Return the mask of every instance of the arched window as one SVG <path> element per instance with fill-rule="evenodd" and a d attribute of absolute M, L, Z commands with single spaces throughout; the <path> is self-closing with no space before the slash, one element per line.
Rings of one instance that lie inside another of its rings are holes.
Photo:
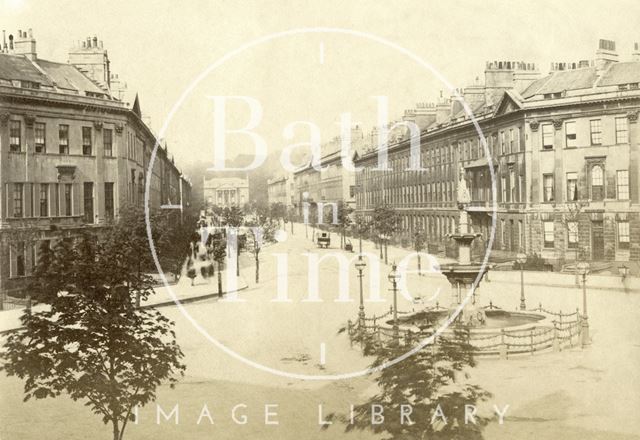
<path fill-rule="evenodd" d="M 591 195 L 593 200 L 602 200 L 604 196 L 604 173 L 602 165 L 594 165 L 591 170 Z"/>

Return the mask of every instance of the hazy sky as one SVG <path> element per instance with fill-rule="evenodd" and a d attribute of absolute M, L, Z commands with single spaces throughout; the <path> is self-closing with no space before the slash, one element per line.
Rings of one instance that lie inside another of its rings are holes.
<path fill-rule="evenodd" d="M 143 113 L 150 118 L 152 128 L 157 132 L 177 99 L 199 74 L 226 53 L 266 34 L 302 27 L 335 27 L 367 32 L 399 44 L 426 60 L 457 88 L 482 78 L 486 60 L 520 60 L 539 63 L 542 75 L 547 73 L 550 61 L 575 61 L 593 58 L 598 38 L 615 39 L 621 59 L 629 59 L 633 42 L 640 41 L 640 3 L 636 0 L 610 1 L 406 1 L 402 2 L 344 1 L 289 2 L 285 1 L 90 1 L 0 0 L 0 28 L 14 34 L 20 29 L 33 28 L 39 57 L 64 62 L 73 42 L 96 34 L 108 50 L 113 72 L 118 73 L 140 97 Z M 265 113 L 257 130 L 272 150 L 290 143 L 281 136 L 284 125 L 297 120 L 311 120 L 320 127 L 323 142 L 338 134 L 338 115 L 348 111 L 368 130 L 376 121 L 374 94 L 389 96 L 391 118 L 401 117 L 403 109 L 413 107 L 415 102 L 434 101 L 444 86 L 430 73 L 398 52 L 365 39 L 335 34 L 312 34 L 282 38 L 251 49 L 228 61 L 198 85 L 174 116 L 166 135 L 171 150 L 180 164 L 212 160 L 213 95 L 247 95 L 259 100 Z M 229 158 L 239 152 L 252 152 L 246 138 L 229 137 Z M 228 111 L 230 126 L 245 124 L 248 113 L 236 105 Z M 308 140 L 308 130 L 300 128 L 295 139 Z"/>

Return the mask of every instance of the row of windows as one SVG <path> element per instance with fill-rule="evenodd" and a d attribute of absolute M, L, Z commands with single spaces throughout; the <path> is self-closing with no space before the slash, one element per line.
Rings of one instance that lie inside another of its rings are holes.
<path fill-rule="evenodd" d="M 30 185 L 32 206 L 31 211 L 34 217 L 50 217 L 71 216 L 75 215 L 74 198 L 74 188 L 72 183 L 58 184 L 40 183 L 36 198 L 34 192 L 34 185 Z M 13 203 L 13 218 L 25 218 L 25 183 L 13 183 L 12 199 Z M 83 204 L 85 221 L 89 223 L 94 223 L 94 187 L 93 182 L 84 182 L 83 186 L 84 194 Z M 104 182 L 105 215 L 106 219 L 114 219 L 114 182 Z"/>
<path fill-rule="evenodd" d="M 625 144 L 629 142 L 628 121 L 627 117 L 615 117 L 615 138 L 616 144 Z M 545 150 L 552 150 L 555 146 L 555 132 L 553 123 L 545 123 L 541 125 L 542 141 L 542 148 Z M 574 148 L 578 146 L 578 139 L 576 129 L 576 121 L 569 121 L 564 124 L 565 148 Z M 589 121 L 590 135 L 590 145 L 601 145 L 603 132 L 601 119 L 593 119 Z"/>
<path fill-rule="evenodd" d="M 591 200 L 600 201 L 604 199 L 605 191 L 604 167 L 597 163 L 590 168 L 590 174 L 589 187 Z M 616 170 L 616 198 L 619 200 L 629 200 L 629 174 L 628 170 Z M 555 193 L 555 177 L 553 173 L 543 174 L 542 182 L 543 186 L 543 202 L 552 202 L 556 200 Z M 579 194 L 577 182 L 577 172 L 571 172 L 566 174 L 566 201 L 575 201 L 579 200 Z"/>
<path fill-rule="evenodd" d="M 630 236 L 629 221 L 618 221 L 616 226 L 617 244 L 618 249 L 629 249 L 630 241 Z M 550 249 L 555 248 L 555 221 L 543 221 L 543 235 L 544 247 Z M 567 222 L 567 227 L 566 231 L 567 235 L 567 249 L 577 249 L 579 241 L 579 228 L 577 222 Z"/>
<path fill-rule="evenodd" d="M 11 120 L 9 128 L 9 147 L 11 152 L 19 153 L 22 152 L 22 136 L 21 121 Z M 48 150 L 47 141 L 47 127 L 45 123 L 37 122 L 34 125 L 34 145 L 36 153 L 42 153 L 53 152 Z M 58 124 L 58 154 L 67 155 L 70 153 L 69 132 L 69 125 L 65 124 Z M 91 127 L 81 127 L 82 143 L 82 154 L 90 156 L 93 155 L 93 131 Z M 111 129 L 103 129 L 103 144 L 104 156 L 113 157 L 113 133 Z"/>

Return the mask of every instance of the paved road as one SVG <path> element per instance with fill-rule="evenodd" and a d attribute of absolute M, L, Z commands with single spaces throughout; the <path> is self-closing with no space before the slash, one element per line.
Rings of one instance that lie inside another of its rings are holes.
<path fill-rule="evenodd" d="M 264 438 L 297 439 L 375 438 L 369 433 L 344 434 L 342 429 L 336 426 L 321 432 L 317 426 L 318 405 L 323 403 L 325 412 L 334 411 L 347 412 L 350 403 L 356 403 L 376 390 L 370 377 L 336 381 L 300 380 L 285 375 L 334 375 L 362 370 L 369 364 L 338 330 L 357 313 L 357 298 L 352 292 L 350 301 L 339 301 L 339 266 L 335 260 L 327 259 L 321 264 L 318 301 L 308 301 L 308 254 L 323 256 L 337 250 L 317 250 L 298 224 L 294 236 L 265 249 L 261 258 L 261 283 L 253 284 L 253 268 L 244 268 L 242 274 L 250 286 L 238 295 L 244 302 L 206 301 L 184 305 L 187 316 L 174 306 L 162 310 L 176 322 L 178 338 L 185 353 L 188 370 L 186 379 L 173 390 L 164 387 L 160 390 L 158 402 L 165 411 L 179 403 L 181 415 L 179 426 L 155 423 L 155 407 L 143 408 L 139 425 L 131 425 L 129 439 L 199 439 L 203 438 L 242 439 Z M 483 360 L 472 374 L 475 381 L 494 393 L 491 403 L 510 406 L 505 425 L 492 424 L 487 431 L 487 439 L 544 438 L 536 432 L 542 432 L 551 438 L 576 438 L 631 439 L 640 429 L 636 415 L 640 405 L 640 377 L 637 366 L 640 362 L 640 295 L 595 291 L 590 293 L 590 319 L 594 344 L 587 351 L 573 350 L 505 361 Z M 1 377 L 0 386 L 5 391 L 0 399 L 0 439 L 38 439 L 45 428 L 55 438 L 86 439 L 85 431 L 95 433 L 92 438 L 109 438 L 109 431 L 80 404 L 62 398 L 50 401 L 21 404 L 19 381 Z M 581 291 L 577 289 L 536 287 L 527 289 L 527 299 L 532 306 L 541 301 L 548 309 L 574 310 L 581 302 Z M 425 302 L 447 304 L 449 300 L 448 283 L 444 277 L 410 274 L 407 289 Z M 516 284 L 491 282 L 481 284 L 478 301 L 513 309 L 519 304 L 519 289 Z M 367 314 L 384 313 L 392 303 L 386 278 L 390 268 L 384 265 L 372 271 L 370 263 L 366 270 L 365 291 L 372 272 L 380 280 L 381 302 L 366 302 Z M 278 288 L 277 262 L 287 257 L 288 302 L 276 301 Z M 229 415 L 236 404 L 247 404 L 248 425 L 237 425 Z M 264 425 L 264 404 L 278 404 L 279 425 Z M 196 422 L 205 403 L 210 410 L 215 424 Z M 348 279 L 354 293 L 358 291 L 356 272 L 351 266 Z M 418 306 L 401 296 L 398 309 L 405 310 Z M 279 371 L 279 376 L 248 365 L 248 361 Z M 399 261 L 405 251 L 391 249 L 391 259 Z M 245 358 L 246 363 L 223 351 L 222 346 Z M 205 336 L 193 325 L 192 320 L 210 336 Z M 364 250 L 376 253 L 368 243 Z"/>

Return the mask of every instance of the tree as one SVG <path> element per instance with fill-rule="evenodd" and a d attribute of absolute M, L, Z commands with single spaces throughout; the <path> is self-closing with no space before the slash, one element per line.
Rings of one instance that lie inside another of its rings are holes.
<path fill-rule="evenodd" d="M 154 242 L 158 259 L 163 271 L 168 271 L 174 274 L 174 279 L 178 279 L 190 251 L 189 242 L 191 241 L 193 232 L 196 228 L 196 222 L 191 217 L 180 222 L 179 213 L 164 211 L 158 217 L 156 236 L 158 237 Z"/>
<path fill-rule="evenodd" d="M 373 227 L 380 236 L 380 242 L 381 250 L 380 257 L 382 260 L 382 249 L 384 246 L 384 254 L 385 264 L 388 264 L 388 242 L 397 230 L 398 226 L 399 218 L 395 210 L 390 206 L 386 204 L 375 206 L 373 214 Z"/>
<path fill-rule="evenodd" d="M 263 215 L 257 215 L 255 221 L 248 223 L 249 229 L 250 243 L 248 244 L 254 256 L 256 270 L 255 271 L 255 282 L 259 283 L 260 264 L 259 255 L 265 243 L 273 242 L 274 236 L 277 226 L 275 222 Z"/>
<path fill-rule="evenodd" d="M 218 271 L 218 295 L 222 297 L 222 277 L 221 272 L 222 268 L 226 255 L 226 248 L 227 244 L 222 233 L 218 232 L 218 233 L 210 235 L 207 240 L 207 246 L 210 251 L 213 261 L 217 263 Z"/>
<path fill-rule="evenodd" d="M 421 269 L 421 257 L 420 253 L 424 250 L 426 242 L 427 237 L 424 231 L 420 229 L 415 232 L 413 237 L 413 241 L 414 249 L 417 254 L 418 274 L 422 276 Z"/>
<path fill-rule="evenodd" d="M 237 229 L 245 223 L 245 214 L 238 206 L 234 206 L 230 208 L 225 208 L 222 214 L 222 218 L 225 225 L 232 227 Z M 244 248 L 244 239 L 241 239 L 242 235 L 238 234 L 237 236 L 236 249 L 236 276 L 240 276 L 240 270 L 239 259 L 241 250 Z"/>
<path fill-rule="evenodd" d="M 366 219 L 365 217 L 360 214 L 356 214 L 354 222 L 352 224 L 353 228 L 357 234 L 359 239 L 359 252 L 362 253 L 362 238 L 371 230 L 372 226 L 371 222 Z"/>
<path fill-rule="evenodd" d="M 456 328 L 451 336 L 439 336 L 437 346 L 426 346 L 405 360 L 387 367 L 375 374 L 379 392 L 365 402 L 354 407 L 354 423 L 351 425 L 349 416 L 331 414 L 328 419 L 337 419 L 346 424 L 345 431 L 360 430 L 370 430 L 377 434 L 387 434 L 386 439 L 482 439 L 482 430 L 490 419 L 475 414 L 475 423 L 465 423 L 465 405 L 475 405 L 490 398 L 490 393 L 470 383 L 469 371 L 475 364 L 472 346 L 468 343 L 469 333 L 468 329 Z M 392 342 L 385 346 L 379 344 L 375 349 L 376 357 L 371 367 L 376 368 L 406 353 L 409 347 Z M 372 405 L 381 405 L 384 410 L 384 424 L 371 424 Z M 412 405 L 411 424 L 401 419 L 401 405 Z"/>
<path fill-rule="evenodd" d="M 88 235 L 77 238 L 74 243 L 58 244 L 49 262 L 39 260 L 36 275 L 40 282 L 53 281 L 53 286 L 39 299 L 50 307 L 36 312 L 25 312 L 21 318 L 22 328 L 8 336 L 2 353 L 3 369 L 9 375 L 25 379 L 24 400 L 54 398 L 64 393 L 74 400 L 81 400 L 107 424 L 112 424 L 113 440 L 121 440 L 128 422 L 133 419 L 134 408 L 142 406 L 155 399 L 157 386 L 167 381 L 172 387 L 186 368 L 180 362 L 183 355 L 175 340 L 172 322 L 155 309 L 135 307 L 138 294 L 145 298 L 152 292 L 150 277 L 140 274 L 129 262 L 127 244 L 116 240 L 117 234 L 112 234 L 102 242 Z M 56 274 L 52 267 L 66 267 L 65 272 Z"/>
<path fill-rule="evenodd" d="M 351 216 L 354 210 L 349 206 L 344 204 L 340 204 L 338 212 L 338 224 L 340 229 L 341 243 L 341 248 L 343 248 L 346 241 L 346 231 L 350 226 L 353 222 Z"/>
<path fill-rule="evenodd" d="M 567 211 L 563 216 L 562 221 L 566 230 L 569 231 L 569 234 L 576 233 L 575 254 L 575 261 L 577 262 L 580 258 L 580 247 L 578 223 L 580 217 L 584 207 L 588 206 L 588 202 L 581 200 L 574 201 L 570 201 L 565 204 Z M 575 231 L 570 231 L 575 226 Z"/>

